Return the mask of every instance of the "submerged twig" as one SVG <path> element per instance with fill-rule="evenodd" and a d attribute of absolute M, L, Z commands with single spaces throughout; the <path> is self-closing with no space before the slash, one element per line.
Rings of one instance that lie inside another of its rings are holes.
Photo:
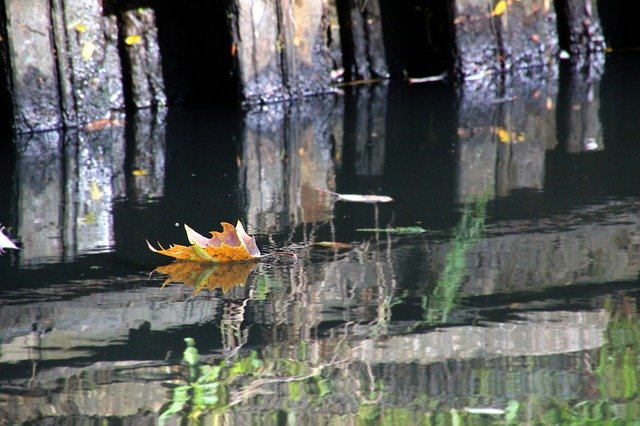
<path fill-rule="evenodd" d="M 423 83 L 443 81 L 447 79 L 448 77 L 448 71 L 446 70 L 441 73 L 437 75 L 424 77 L 417 77 L 419 78 L 412 77 L 408 78 L 408 83 L 411 84 Z"/>

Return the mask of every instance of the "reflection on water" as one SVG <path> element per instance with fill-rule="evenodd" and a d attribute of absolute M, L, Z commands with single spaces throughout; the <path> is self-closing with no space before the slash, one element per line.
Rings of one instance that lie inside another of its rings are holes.
<path fill-rule="evenodd" d="M 71 173 L 66 178 L 68 197 L 75 197 L 65 201 L 65 205 L 71 205 L 74 212 L 69 215 L 69 226 L 75 230 L 75 240 L 65 241 L 65 247 L 75 247 L 78 253 L 110 249 L 114 243 L 113 236 L 113 220 L 112 207 L 114 199 L 125 195 L 124 165 L 124 129 L 120 126 L 94 132 L 72 131 L 68 133 L 66 147 L 69 149 L 66 154 L 68 169 Z"/>
<path fill-rule="evenodd" d="M 56 131 L 17 135 L 15 141 L 17 153 L 16 176 L 18 230 L 21 244 L 19 260 L 21 266 L 26 267 L 75 259 L 79 254 L 112 250 L 114 243 L 114 222 L 113 205 L 115 200 L 124 198 L 126 194 L 125 157 L 125 128 L 117 123 L 97 130 L 73 129 L 66 132 Z M 133 199 L 140 200 L 161 196 L 164 190 L 164 114 L 141 110 L 133 115 L 131 124 L 134 143 L 129 195 Z"/>
<path fill-rule="evenodd" d="M 206 423 L 255 424 L 310 423 L 470 424 L 479 423 L 579 424 L 610 419 L 635 420 L 639 409 L 639 347 L 640 198 L 637 165 L 625 159 L 640 155 L 631 135 L 604 140 L 614 127 L 600 116 L 617 95 L 599 90 L 599 75 L 557 81 L 553 78 L 492 81 L 463 89 L 456 101 L 454 135 L 437 123 L 423 121 L 420 103 L 452 101 L 429 88 L 414 90 L 403 128 L 386 117 L 397 86 L 350 87 L 344 95 L 262 106 L 242 113 L 238 130 L 223 119 L 204 135 L 184 125 L 174 111 L 141 111 L 128 117 L 126 126 L 17 136 L 13 218 L 21 250 L 0 259 L 4 285 L 0 296 L 0 417 L 8 422 L 92 422 L 108 418 L 138 425 L 189 418 Z M 259 263 L 219 265 L 180 263 L 158 266 L 163 261 L 144 247 L 150 233 L 178 243 L 179 221 L 216 224 L 238 210 L 265 253 L 287 250 L 298 256 L 268 256 Z M 377 206 L 331 201 L 321 190 L 352 192 L 392 195 L 396 202 Z M 415 235 L 356 232 L 374 218 L 376 228 L 420 226 L 426 231 Z M 423 171 L 442 178 L 455 204 L 444 204 Z M 397 145 L 413 150 L 398 165 Z M 386 191 L 406 186 L 417 189 L 408 196 Z M 615 163 L 616 173 L 604 176 L 597 171 Z M 435 154 L 444 142 L 450 163 Z M 394 176 L 409 176 L 412 182 L 391 182 Z M 349 243 L 322 247 L 320 241 Z M 186 149 L 198 151 L 185 162 Z M 591 190 L 596 176 L 600 192 Z"/>
<path fill-rule="evenodd" d="M 497 88 L 479 93 L 474 87 L 463 87 L 460 101 L 458 129 L 458 201 L 462 202 L 470 197 L 491 194 L 506 196 L 515 188 L 544 189 L 545 151 L 556 147 L 556 127 L 557 79 L 555 75 L 543 76 L 533 79 L 514 79 L 508 86 L 503 87 L 496 83 Z"/>
<path fill-rule="evenodd" d="M 593 73 L 587 75 L 580 73 L 572 73 L 568 90 L 568 108 L 565 126 L 566 138 L 565 146 L 568 152 L 575 153 L 600 150 L 604 149 L 602 133 L 602 125 L 600 119 L 600 88 L 601 72 Z"/>
<path fill-rule="evenodd" d="M 344 132 L 346 140 L 343 145 L 355 147 L 355 156 L 354 167 L 357 176 L 379 176 L 383 174 L 385 162 L 386 118 L 386 103 L 388 87 L 384 85 L 379 86 L 355 88 L 351 93 L 347 94 L 346 112 L 352 111 L 357 113 L 345 114 Z"/>
<path fill-rule="evenodd" d="M 79 253 L 84 252 L 107 250 L 113 245 L 113 223 L 112 204 L 114 199 L 124 195 L 124 130 L 120 127 L 109 128 L 92 132 L 77 130 L 71 130 L 65 134 L 55 131 L 16 136 L 16 144 L 18 153 L 16 169 L 18 175 L 16 179 L 19 199 L 17 211 L 22 248 L 19 254 L 20 265 L 27 266 L 59 262 L 64 259 L 71 259 Z"/>
<path fill-rule="evenodd" d="M 21 135 L 16 139 L 17 153 L 17 163 L 18 203 L 17 210 L 19 214 L 17 225 L 22 235 L 21 241 L 20 262 L 26 266 L 33 265 L 43 262 L 60 262 L 63 258 L 63 250 L 62 237 L 63 230 L 62 221 L 65 215 L 62 210 L 64 206 L 64 168 L 62 158 L 63 137 L 60 132 L 46 132 L 28 135 Z"/>
<path fill-rule="evenodd" d="M 140 203 L 143 203 L 163 196 L 165 183 L 166 148 L 165 144 L 166 138 L 165 132 L 166 110 L 161 108 L 156 111 L 141 109 L 131 113 L 132 129 L 133 135 L 131 139 L 133 143 L 133 158 L 131 162 L 131 173 L 135 178 L 129 179 L 130 187 L 128 191 L 128 196 Z"/>
<path fill-rule="evenodd" d="M 304 223 L 322 222 L 331 219 L 331 203 L 325 200 L 317 189 L 335 190 L 335 171 L 331 156 L 331 129 L 334 110 L 334 99 L 322 98 L 308 102 L 291 104 L 287 103 L 271 105 L 248 112 L 245 118 L 242 142 L 243 151 L 240 174 L 242 178 L 240 192 L 245 194 L 247 222 L 249 230 L 259 230 L 266 233 Z"/>

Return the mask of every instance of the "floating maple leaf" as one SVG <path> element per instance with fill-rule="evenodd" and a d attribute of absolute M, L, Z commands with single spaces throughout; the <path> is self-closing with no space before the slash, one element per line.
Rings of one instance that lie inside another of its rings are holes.
<path fill-rule="evenodd" d="M 227 292 L 230 288 L 241 285 L 245 285 L 249 275 L 256 265 L 254 262 L 240 262 L 220 264 L 208 264 L 200 262 L 182 261 L 184 262 L 176 262 L 156 268 L 154 271 L 168 276 L 163 283 L 163 287 L 170 283 L 181 283 L 189 287 L 193 287 L 196 295 L 203 289 L 206 288 L 210 291 L 216 288 L 221 288 L 223 292 Z"/>
<path fill-rule="evenodd" d="M 212 238 L 208 238 L 198 233 L 185 224 L 186 233 L 191 246 L 173 245 L 166 249 L 156 249 L 147 241 L 148 247 L 154 252 L 179 259 L 200 262 L 207 262 L 220 263 L 253 260 L 262 257 L 255 241 L 255 237 L 248 236 L 239 220 L 235 227 L 228 223 L 222 221 L 223 232 L 211 231 Z"/>

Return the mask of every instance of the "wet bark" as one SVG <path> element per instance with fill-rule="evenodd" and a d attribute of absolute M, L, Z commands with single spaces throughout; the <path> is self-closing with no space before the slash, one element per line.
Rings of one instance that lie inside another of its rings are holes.
<path fill-rule="evenodd" d="M 342 48 L 339 19 L 337 5 L 337 0 L 328 0 L 329 30 L 329 47 L 330 57 L 332 64 L 332 79 L 336 81 L 341 81 L 344 73 L 344 68 Z"/>
<path fill-rule="evenodd" d="M 120 30 L 115 15 L 105 15 L 101 0 L 4 0 L 5 26 L 7 42 L 3 45 L 7 78 L 14 111 L 13 127 L 18 133 L 77 126 L 97 120 L 111 117 L 113 113 L 124 108 L 123 75 L 118 47 Z M 139 39 L 129 39 L 130 43 L 124 43 L 128 69 L 126 75 L 130 80 L 131 103 L 137 107 L 164 105 L 166 101 L 154 13 L 151 9 L 138 9 L 122 12 L 122 32 L 123 36 L 140 35 Z"/>
<path fill-rule="evenodd" d="M 558 40 L 556 28 L 556 15 L 552 2 L 541 0 L 525 0 L 518 2 L 513 2 L 506 12 L 498 17 L 498 29 L 502 43 L 502 53 L 505 70 L 536 67 L 541 68 L 554 64 L 558 50 Z"/>
<path fill-rule="evenodd" d="M 62 127 L 62 120 L 60 114 L 60 96 L 55 58 L 53 52 L 54 43 L 51 24 L 51 13 L 48 0 L 4 0 L 6 19 L 7 43 L 2 43 L 7 50 L 8 66 L 7 73 L 9 89 L 13 99 L 14 127 L 21 132 L 37 131 Z"/>
<path fill-rule="evenodd" d="M 349 80 L 366 80 L 374 78 L 387 78 L 389 75 L 384 48 L 384 44 L 380 9 L 378 0 L 371 0 L 364 2 L 356 0 L 338 0 L 337 4 L 341 37 L 343 50 L 343 58 L 346 77 Z"/>
<path fill-rule="evenodd" d="M 568 50 L 572 55 L 587 55 L 594 52 L 602 52 L 606 46 L 598 12 L 597 0 L 557 0 L 559 11 L 563 18 L 562 22 L 563 26 L 562 30 L 566 32 L 565 36 Z"/>
<path fill-rule="evenodd" d="M 55 31 L 60 37 L 55 44 L 66 47 L 66 58 L 62 54 L 59 63 L 62 77 L 70 77 L 70 82 L 64 82 L 72 87 L 72 96 L 75 113 L 75 120 L 66 124 L 71 126 L 109 117 L 112 111 L 122 109 L 124 105 L 122 82 L 122 73 L 118 51 L 118 30 L 115 16 L 103 16 L 101 2 L 94 0 L 63 0 L 61 4 L 62 8 L 59 12 L 63 15 L 64 28 L 59 28 Z"/>
<path fill-rule="evenodd" d="M 453 28 L 456 48 L 455 73 L 459 79 L 470 80 L 480 79 L 486 75 L 530 68 L 543 68 L 555 66 L 558 45 L 556 30 L 556 14 L 552 3 L 547 0 L 526 0 L 519 2 L 505 3 L 506 7 L 504 11 L 481 0 L 457 0 L 453 6 Z"/>
<path fill-rule="evenodd" d="M 267 102 L 330 91 L 330 73 L 332 66 L 328 48 L 327 32 L 328 26 L 328 10 L 325 2 L 299 3 L 288 0 L 280 0 L 276 2 L 266 2 L 262 0 L 229 0 L 228 7 L 232 42 L 231 53 L 235 58 L 242 101 L 246 103 Z"/>
<path fill-rule="evenodd" d="M 65 126 L 70 127 L 109 117 L 112 111 L 122 109 L 124 105 L 122 90 L 122 74 L 117 46 L 118 32 L 115 16 L 103 16 L 101 2 L 97 0 L 29 0 L 25 1 L 5 0 L 4 4 L 7 20 L 8 69 L 7 74 L 14 107 L 14 129 L 19 132 L 26 132 L 53 129 Z"/>
<path fill-rule="evenodd" d="M 492 17 L 486 1 L 477 0 L 454 1 L 453 8 L 453 22 L 455 37 L 456 52 L 455 59 L 455 71 L 458 77 L 464 79 L 474 78 L 479 75 L 497 73 L 501 71 L 501 65 L 499 60 L 500 44 L 496 28 L 496 20 Z"/>
<path fill-rule="evenodd" d="M 122 13 L 122 29 L 128 69 L 127 77 L 133 105 L 139 108 L 166 105 L 166 101 L 160 51 L 154 11 L 148 8 L 138 8 L 134 10 L 127 10 Z"/>

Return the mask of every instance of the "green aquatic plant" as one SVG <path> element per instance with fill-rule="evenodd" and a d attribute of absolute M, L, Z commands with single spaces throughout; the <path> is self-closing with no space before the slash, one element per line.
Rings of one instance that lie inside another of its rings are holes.
<path fill-rule="evenodd" d="M 410 226 L 406 227 L 381 228 L 360 228 L 355 231 L 359 232 L 382 233 L 386 233 L 400 235 L 406 235 L 419 234 L 427 232 L 428 230 L 424 228 L 417 226 Z"/>
<path fill-rule="evenodd" d="M 457 296 L 466 271 L 466 257 L 469 250 L 480 240 L 485 226 L 488 197 L 483 196 L 465 204 L 460 221 L 454 229 L 451 248 L 446 257 L 445 266 L 440 276 L 436 282 L 433 291 L 430 296 L 426 295 L 422 297 L 422 306 L 426 322 L 431 325 L 446 322 L 449 313 L 455 305 Z"/>

